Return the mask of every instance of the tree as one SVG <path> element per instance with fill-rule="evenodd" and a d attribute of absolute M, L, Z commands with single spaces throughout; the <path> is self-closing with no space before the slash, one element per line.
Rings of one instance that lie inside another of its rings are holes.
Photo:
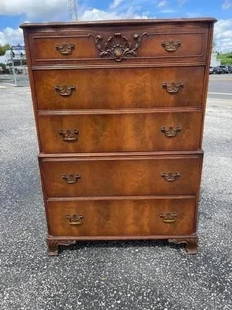
<path fill-rule="evenodd" d="M 10 49 L 10 45 L 8 44 L 4 44 L 6 45 L 0 45 L 0 56 L 5 54 L 6 50 L 9 50 Z"/>
<path fill-rule="evenodd" d="M 220 59 L 223 66 L 224 65 L 232 65 L 232 52 L 228 52 L 230 53 L 223 53 L 219 54 L 218 59 Z"/>

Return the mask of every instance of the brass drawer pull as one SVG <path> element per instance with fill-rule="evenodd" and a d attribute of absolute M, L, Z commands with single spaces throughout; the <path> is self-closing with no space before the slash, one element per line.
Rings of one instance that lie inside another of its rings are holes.
<path fill-rule="evenodd" d="M 67 55 L 71 55 L 74 49 L 75 49 L 75 45 L 74 44 L 66 43 L 62 43 L 64 44 L 56 45 L 56 49 L 60 54 L 65 56 Z"/>
<path fill-rule="evenodd" d="M 63 141 L 66 142 L 74 142 L 78 140 L 79 132 L 79 130 L 75 129 L 69 129 L 65 130 L 60 130 L 58 131 L 59 135 L 63 137 Z"/>
<path fill-rule="evenodd" d="M 178 213 L 164 213 L 166 214 L 162 214 L 161 213 L 160 218 L 162 218 L 164 223 L 171 223 L 169 224 L 174 223 L 176 222 L 177 214 Z"/>
<path fill-rule="evenodd" d="M 174 82 L 168 83 L 164 82 L 163 84 L 162 82 L 162 87 L 166 89 L 167 92 L 171 94 L 175 94 L 179 92 L 182 87 L 183 89 L 184 85 L 182 82 Z"/>
<path fill-rule="evenodd" d="M 162 126 L 164 127 L 161 127 L 160 131 L 167 137 L 176 137 L 178 133 L 182 130 L 180 127 L 171 127 L 173 126 L 168 127 Z"/>
<path fill-rule="evenodd" d="M 67 184 L 74 184 L 78 182 L 81 178 L 81 176 L 77 174 L 78 175 L 72 174 L 68 175 L 63 175 L 62 178 Z"/>
<path fill-rule="evenodd" d="M 162 174 L 161 172 L 161 177 L 163 178 L 168 182 L 173 182 L 177 180 L 177 178 L 179 178 L 181 176 L 179 172 L 171 173 L 173 172 L 163 172 Z"/>
<path fill-rule="evenodd" d="M 73 214 L 75 215 L 66 215 L 65 218 L 68 219 L 69 224 L 72 225 L 81 225 L 83 224 L 84 216 L 80 215 Z"/>
<path fill-rule="evenodd" d="M 72 95 L 72 92 L 77 89 L 76 88 L 75 86 L 70 86 L 64 85 L 60 86 L 58 85 L 54 87 L 54 88 L 59 95 L 62 96 L 68 96 Z"/>
<path fill-rule="evenodd" d="M 163 41 L 161 44 L 162 48 L 163 47 L 165 51 L 170 52 L 174 52 L 181 46 L 181 42 L 178 40 L 166 40 L 168 41 Z"/>

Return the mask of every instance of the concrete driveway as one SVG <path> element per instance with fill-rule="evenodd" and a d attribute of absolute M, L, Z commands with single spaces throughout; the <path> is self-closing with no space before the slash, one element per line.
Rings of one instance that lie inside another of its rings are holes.
<path fill-rule="evenodd" d="M 177 246 L 170 246 L 163 242 L 146 241 L 132 242 L 83 242 L 62 251 L 58 257 L 48 257 L 45 243 L 46 227 L 37 164 L 37 148 L 29 87 L 15 87 L 1 84 L 0 93 L 0 201 L 1 205 L 0 226 L 0 310 L 7 310 L 77 310 L 120 309 L 131 310 L 232 310 L 232 304 L 232 168 L 232 101 L 228 99 L 209 99 L 205 125 L 204 145 L 205 153 L 200 206 L 199 234 L 200 244 L 199 254 L 195 256 L 188 256 Z"/>

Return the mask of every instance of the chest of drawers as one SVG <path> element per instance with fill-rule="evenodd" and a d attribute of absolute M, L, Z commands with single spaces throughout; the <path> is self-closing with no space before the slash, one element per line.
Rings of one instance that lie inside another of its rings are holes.
<path fill-rule="evenodd" d="M 202 163 L 202 136 L 213 26 L 214 18 L 157 20 L 137 20 L 90 22 L 35 24 L 23 24 L 33 102 L 39 145 L 39 162 L 48 228 L 48 254 L 58 255 L 58 245 L 68 245 L 81 240 L 166 239 L 170 242 L 185 244 L 187 253 L 197 253 L 197 233 L 198 203 Z"/>

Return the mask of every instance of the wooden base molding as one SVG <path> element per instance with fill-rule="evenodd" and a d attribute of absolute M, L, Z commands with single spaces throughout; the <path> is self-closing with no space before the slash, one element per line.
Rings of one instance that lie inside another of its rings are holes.
<path fill-rule="evenodd" d="M 198 237 L 195 237 L 191 238 L 184 238 L 168 239 L 169 244 L 170 243 L 179 244 L 185 244 L 185 250 L 187 254 L 197 254 L 198 250 Z"/>
<path fill-rule="evenodd" d="M 69 246 L 74 244 L 78 241 L 85 241 L 90 240 L 88 241 L 106 240 L 110 241 L 111 240 L 119 240 L 123 241 L 130 240 L 166 240 L 170 243 L 177 244 L 177 245 L 181 244 L 185 244 L 185 248 L 186 254 L 190 254 L 190 255 L 199 253 L 198 252 L 198 238 L 197 236 L 191 237 L 176 237 L 172 239 L 167 237 L 159 236 L 141 236 L 135 237 L 137 236 L 129 237 L 112 237 L 108 236 L 104 238 L 100 236 L 99 237 L 96 236 L 92 237 L 81 237 L 74 239 L 59 239 L 61 238 L 55 239 L 55 237 L 48 237 L 47 239 L 48 253 L 49 256 L 58 256 L 59 254 L 59 246 Z"/>
<path fill-rule="evenodd" d="M 48 253 L 49 256 L 58 256 L 59 252 L 58 253 L 59 247 L 60 245 L 64 246 L 68 246 L 76 243 L 76 240 L 65 240 L 51 239 L 47 239 Z"/>

